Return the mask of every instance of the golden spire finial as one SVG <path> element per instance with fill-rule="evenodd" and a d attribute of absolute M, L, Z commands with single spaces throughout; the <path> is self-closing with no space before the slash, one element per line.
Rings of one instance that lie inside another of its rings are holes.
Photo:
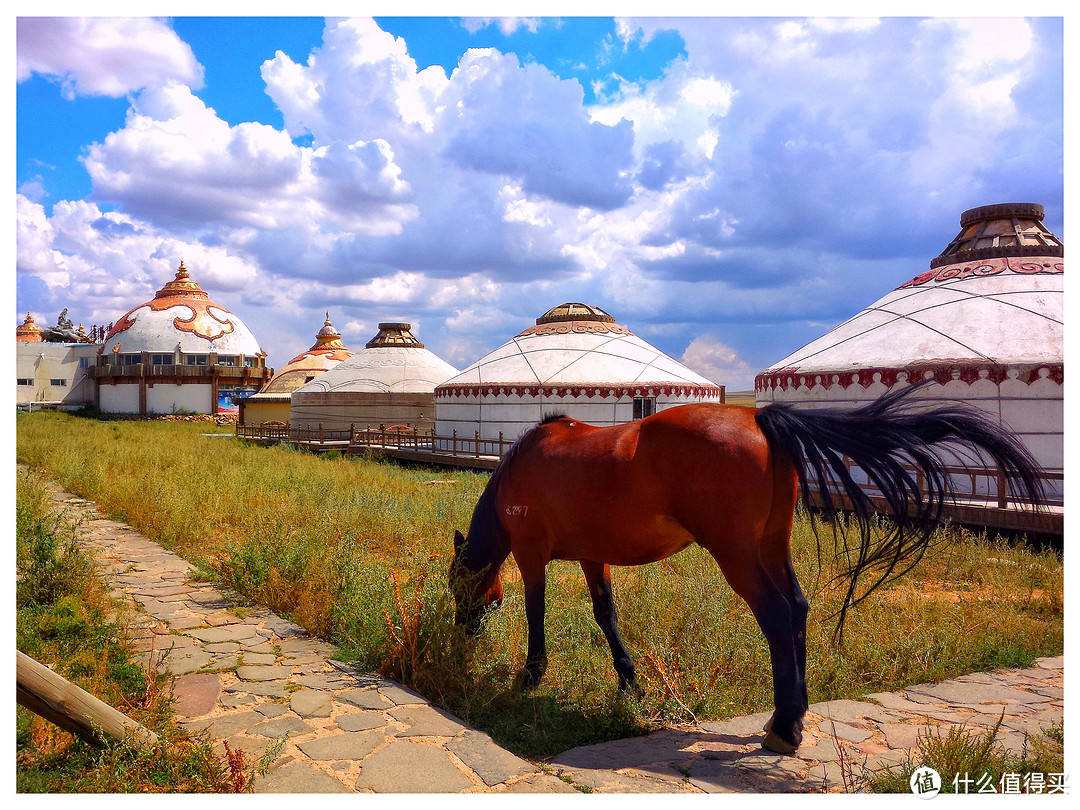
<path fill-rule="evenodd" d="M 326 313 L 326 318 L 325 323 L 324 325 L 328 326 L 332 326 L 328 310 Z"/>
<path fill-rule="evenodd" d="M 182 259 L 177 272 L 176 279 L 188 279 L 188 272 Z"/>

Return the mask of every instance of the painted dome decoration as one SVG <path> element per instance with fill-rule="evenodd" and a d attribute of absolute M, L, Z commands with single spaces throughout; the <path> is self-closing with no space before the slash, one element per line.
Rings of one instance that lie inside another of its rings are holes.
<path fill-rule="evenodd" d="M 158 290 L 153 299 L 130 310 L 109 330 L 102 347 L 102 353 L 172 352 L 177 351 L 187 354 L 216 353 L 228 355 L 265 356 L 248 327 L 234 314 L 210 300 L 208 295 L 189 275 L 182 261 L 174 279 Z"/>
<path fill-rule="evenodd" d="M 316 341 L 309 349 L 293 358 L 276 373 L 257 396 L 265 394 L 288 394 L 351 357 L 353 353 L 342 342 L 340 333 L 334 328 L 327 311 L 325 323 L 316 336 Z"/>
<path fill-rule="evenodd" d="M 36 324 L 30 312 L 28 311 L 24 322 L 16 328 L 16 341 L 21 342 L 43 342 L 43 338 L 41 334 L 42 328 Z"/>
<path fill-rule="evenodd" d="M 410 323 L 388 322 L 379 324 L 379 332 L 364 348 L 296 391 L 293 399 L 294 405 L 304 401 L 304 395 L 320 393 L 351 392 L 409 393 L 434 391 L 434 387 L 458 371 L 428 350 L 412 333 Z"/>
<path fill-rule="evenodd" d="M 1019 434 L 1039 461 L 1048 469 L 1062 468 L 1064 271 L 1063 244 L 1043 224 L 1043 206 L 1030 203 L 1006 203 L 983 206 L 963 212 L 960 232 L 924 272 L 907 281 L 826 334 L 779 361 L 756 377 L 756 398 L 759 405 L 774 401 L 832 404 L 872 400 L 896 386 L 932 377 L 939 384 L 923 390 L 924 397 L 969 401 L 993 412 Z"/>
<path fill-rule="evenodd" d="M 448 436 L 452 429 L 471 437 L 478 429 L 482 438 L 496 438 L 500 432 L 510 440 L 540 420 L 544 412 L 558 410 L 593 425 L 618 424 L 673 405 L 704 401 L 723 402 L 723 389 L 642 340 L 601 308 L 579 303 L 564 303 L 548 311 L 528 328 L 436 389 L 437 433 Z"/>

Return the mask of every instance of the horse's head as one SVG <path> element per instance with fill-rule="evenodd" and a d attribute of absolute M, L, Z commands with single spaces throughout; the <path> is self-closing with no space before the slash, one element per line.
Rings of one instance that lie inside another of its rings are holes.
<path fill-rule="evenodd" d="M 466 553 L 468 541 L 456 530 L 454 539 L 455 551 L 449 574 L 450 583 L 456 602 L 455 624 L 464 627 L 467 635 L 473 635 L 479 630 L 483 616 L 490 609 L 497 609 L 502 602 L 503 592 L 498 573 L 499 565 L 491 563 L 484 565 L 477 570 L 470 566 Z"/>

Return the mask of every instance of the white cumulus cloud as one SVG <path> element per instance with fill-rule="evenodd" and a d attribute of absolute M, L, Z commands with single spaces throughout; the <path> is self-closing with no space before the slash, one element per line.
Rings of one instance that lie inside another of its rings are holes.
<path fill-rule="evenodd" d="M 17 22 L 17 80 L 22 81 L 37 73 L 60 83 L 64 97 L 73 98 L 77 95 L 99 95 L 117 97 L 149 87 L 177 80 L 195 88 L 202 87 L 203 70 L 189 46 L 163 21 L 150 18 L 102 18 L 18 17 Z"/>

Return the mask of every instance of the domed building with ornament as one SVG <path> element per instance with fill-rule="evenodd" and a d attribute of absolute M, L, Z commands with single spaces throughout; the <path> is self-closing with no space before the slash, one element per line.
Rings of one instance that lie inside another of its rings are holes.
<path fill-rule="evenodd" d="M 429 350 L 412 332 L 412 324 L 403 322 L 379 323 L 379 333 L 349 358 L 294 391 L 291 398 L 290 427 L 296 430 L 320 429 L 335 430 L 394 428 L 411 432 L 430 431 L 434 426 L 436 386 L 456 374 L 457 370 Z"/>
<path fill-rule="evenodd" d="M 287 364 L 280 368 L 259 392 L 239 401 L 239 425 L 259 425 L 270 422 L 279 423 L 284 426 L 289 424 L 292 396 L 296 390 L 353 356 L 353 352 L 342 342 L 342 336 L 332 325 L 328 311 L 324 324 L 316 335 L 315 343 L 308 349 L 290 360 Z"/>
<path fill-rule="evenodd" d="M 89 369 L 96 384 L 96 407 L 106 413 L 152 414 L 188 413 L 205 414 L 237 411 L 239 399 L 258 392 L 273 374 L 265 364 L 266 355 L 251 331 L 238 316 L 211 300 L 181 262 L 174 278 L 157 291 L 153 299 L 131 309 L 109 329 L 97 351 L 97 363 Z"/>

